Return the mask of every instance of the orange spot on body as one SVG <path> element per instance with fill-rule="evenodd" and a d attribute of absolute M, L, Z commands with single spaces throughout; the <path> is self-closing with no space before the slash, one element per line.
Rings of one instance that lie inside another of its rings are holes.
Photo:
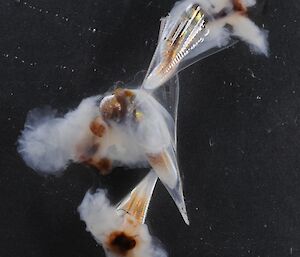
<path fill-rule="evenodd" d="M 245 14 L 247 13 L 247 9 L 243 4 L 241 1 L 242 0 L 233 0 L 233 6 L 234 10 L 241 13 L 241 14 Z"/>
<path fill-rule="evenodd" d="M 161 167 L 165 167 L 167 165 L 168 161 L 167 162 L 168 158 L 165 156 L 167 155 L 163 152 L 164 153 L 154 154 L 149 154 L 147 155 L 149 163 L 153 166 L 155 167 L 156 166 Z"/>
<path fill-rule="evenodd" d="M 107 175 L 111 172 L 112 168 L 112 161 L 107 158 L 98 159 L 92 158 L 89 159 L 84 162 L 94 167 L 99 170 L 102 175 Z"/>
<path fill-rule="evenodd" d="M 105 133 L 106 130 L 105 125 L 100 122 L 98 118 L 95 119 L 95 120 L 90 123 L 90 129 L 93 134 L 99 137 L 102 137 Z"/>

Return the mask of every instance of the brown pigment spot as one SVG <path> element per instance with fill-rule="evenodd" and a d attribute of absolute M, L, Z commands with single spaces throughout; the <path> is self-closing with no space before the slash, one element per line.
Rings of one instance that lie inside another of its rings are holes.
<path fill-rule="evenodd" d="M 109 99 L 103 103 L 100 109 L 102 116 L 106 121 L 111 120 L 118 121 L 116 122 L 121 122 L 125 117 L 128 111 L 128 106 L 130 103 L 131 105 L 135 95 L 132 91 L 125 89 L 118 88 L 114 91 L 113 98 Z"/>
<path fill-rule="evenodd" d="M 94 158 L 90 158 L 86 160 L 85 163 L 96 168 L 96 169 L 100 171 L 101 175 L 107 175 L 111 172 L 112 168 L 112 161 L 107 158 L 103 158 L 99 160 Z"/>
<path fill-rule="evenodd" d="M 98 166 L 101 171 L 107 174 L 108 172 L 109 174 L 109 170 L 110 172 L 112 168 L 112 164 L 111 160 L 110 160 L 107 158 L 103 158 L 98 162 Z"/>
<path fill-rule="evenodd" d="M 166 166 L 166 160 L 167 158 L 165 153 L 163 152 L 164 153 L 154 154 L 149 154 L 147 155 L 148 159 L 149 163 L 154 166 L 158 166 L 162 167 Z"/>
<path fill-rule="evenodd" d="M 120 89 L 116 89 L 114 93 L 115 96 L 117 100 L 121 106 L 121 108 L 120 117 L 123 118 L 126 114 L 127 113 L 128 101 L 126 93 L 126 90 Z"/>
<path fill-rule="evenodd" d="M 128 235 L 123 232 L 117 231 L 118 232 L 113 232 L 113 233 L 109 235 L 108 244 L 113 251 L 124 256 L 126 255 L 128 251 L 133 249 L 136 245 L 137 242 L 136 241 L 134 237 Z"/>
<path fill-rule="evenodd" d="M 126 97 L 132 98 L 136 95 L 130 90 L 126 89 L 124 90 L 125 92 Z"/>
<path fill-rule="evenodd" d="M 104 125 L 98 122 L 96 118 L 95 120 L 90 123 L 90 129 L 94 135 L 99 136 L 97 137 L 102 137 L 104 134 L 106 129 Z"/>
<path fill-rule="evenodd" d="M 247 9 L 242 3 L 240 0 L 233 0 L 233 6 L 234 10 L 243 14 L 246 14 L 247 13 Z"/>
<path fill-rule="evenodd" d="M 105 120 L 115 120 L 120 119 L 122 109 L 120 104 L 114 96 L 113 98 L 105 101 L 101 107 L 100 111 L 102 115 Z"/>

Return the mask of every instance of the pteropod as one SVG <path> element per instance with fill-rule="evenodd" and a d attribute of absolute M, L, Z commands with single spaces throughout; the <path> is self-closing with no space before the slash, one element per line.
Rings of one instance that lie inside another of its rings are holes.
<path fill-rule="evenodd" d="M 123 147 L 127 147 L 127 152 L 129 152 L 129 148 L 133 147 L 137 148 L 136 155 L 131 154 L 132 159 L 138 160 L 140 155 L 146 160 L 157 174 L 171 195 L 180 211 L 186 223 L 189 224 L 185 206 L 179 170 L 177 163 L 175 131 L 175 121 L 164 107 L 151 95 L 147 92 L 141 89 L 134 90 L 122 89 L 118 89 L 111 95 L 102 100 L 100 107 L 101 116 L 117 139 L 120 134 L 123 135 L 124 139 L 118 139 L 120 141 L 114 143 L 115 151 L 119 148 L 121 142 L 127 139 L 131 143 L 123 144 Z M 110 143 L 114 141 L 110 140 Z"/>
<path fill-rule="evenodd" d="M 111 205 L 104 191 L 98 189 L 94 194 L 87 192 L 81 204 L 78 208 L 81 218 L 86 224 L 87 230 L 93 235 L 97 242 L 102 245 L 108 257 L 158 257 L 166 257 L 167 253 L 162 248 L 156 244 L 150 235 L 145 220 L 150 200 L 157 180 L 157 176 L 154 172 L 150 172 L 120 203 L 115 206 Z"/>
<path fill-rule="evenodd" d="M 19 141 L 19 151 L 28 165 L 38 171 L 49 174 L 57 174 L 65 169 L 71 161 L 88 164 L 100 170 L 102 174 L 107 174 L 115 166 L 146 167 L 151 166 L 167 189 L 174 200 L 186 223 L 189 224 L 185 205 L 180 174 L 177 162 L 176 149 L 176 113 L 171 110 L 176 110 L 178 102 L 178 81 L 174 80 L 167 95 L 165 90 L 152 94 L 140 88 L 136 89 L 118 88 L 102 97 L 98 96 L 83 100 L 79 107 L 62 117 L 56 117 L 54 113 L 44 115 L 40 112 L 34 111 L 30 113 Z M 156 98 L 164 102 L 164 107 Z M 174 102 L 169 101 L 171 95 Z"/>
<path fill-rule="evenodd" d="M 177 72 L 185 68 L 196 61 L 221 50 L 233 44 L 237 38 L 248 43 L 255 52 L 267 54 L 268 50 L 266 38 L 266 33 L 258 28 L 247 16 L 247 8 L 255 3 L 255 1 L 237 0 L 187 0 L 176 3 L 169 15 L 161 20 L 161 25 L 157 47 L 150 65 L 149 69 L 142 86 L 148 90 L 152 90 L 162 85 Z"/>

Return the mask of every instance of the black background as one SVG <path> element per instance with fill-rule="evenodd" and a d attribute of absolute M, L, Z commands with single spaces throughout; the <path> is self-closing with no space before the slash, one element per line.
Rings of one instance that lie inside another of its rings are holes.
<path fill-rule="evenodd" d="M 242 43 L 199 62 L 180 73 L 181 90 L 180 94 L 178 140 L 180 168 L 183 174 L 185 194 L 191 227 L 185 225 L 171 199 L 160 183 L 156 187 L 147 222 L 153 235 L 160 239 L 172 257 L 218 257 L 273 257 L 300 256 L 300 118 L 300 74 L 299 55 L 300 36 L 299 21 L 300 5 L 298 0 L 259 1 L 258 7 L 254 13 L 256 23 L 269 30 L 270 52 L 269 58 L 250 54 L 248 48 Z M 104 92 L 118 80 L 126 82 L 130 81 L 138 71 L 146 69 L 151 59 L 156 43 L 160 17 L 167 14 L 174 2 L 170 0 L 39 0 L 18 1 L 0 0 L 0 114 L 1 155 L 0 178 L 0 257 L 63 257 L 104 256 L 102 249 L 85 230 L 85 225 L 79 219 L 76 209 L 88 188 L 99 185 L 108 188 L 111 199 L 117 202 L 146 172 L 118 169 L 110 176 L 103 178 L 93 169 L 79 165 L 71 165 L 62 177 L 41 177 L 26 166 L 16 151 L 16 141 L 23 127 L 27 112 L 34 108 L 49 105 L 63 112 L 75 107 L 85 97 Z"/>

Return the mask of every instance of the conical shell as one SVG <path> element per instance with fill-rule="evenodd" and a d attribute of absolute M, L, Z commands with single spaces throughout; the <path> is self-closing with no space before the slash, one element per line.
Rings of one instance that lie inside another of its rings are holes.
<path fill-rule="evenodd" d="M 131 215 L 141 224 L 145 223 L 145 219 L 147 214 L 148 208 L 152 195 L 157 180 L 157 176 L 154 171 L 150 171 L 146 177 L 117 205 L 117 210 L 122 210 Z"/>

